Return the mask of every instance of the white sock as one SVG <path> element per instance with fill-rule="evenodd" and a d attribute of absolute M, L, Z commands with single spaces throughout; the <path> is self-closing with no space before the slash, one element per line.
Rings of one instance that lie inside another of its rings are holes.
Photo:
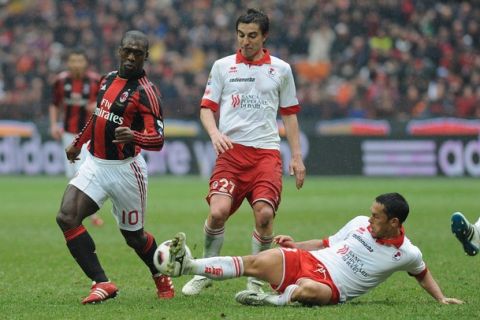
<path fill-rule="evenodd" d="M 265 298 L 265 302 L 266 301 L 273 305 L 279 306 L 283 306 L 287 305 L 291 303 L 291 297 L 293 293 L 298 287 L 298 285 L 294 284 L 288 286 L 287 287 L 283 293 L 279 295 L 274 294 L 270 294 Z"/>
<path fill-rule="evenodd" d="M 270 249 L 273 239 L 273 235 L 267 236 L 261 236 L 256 229 L 255 231 L 254 229 L 252 236 L 251 243 L 252 253 L 253 255 L 257 254 L 262 251 Z M 253 280 L 260 281 L 253 277 L 248 277 L 248 282 Z"/>
<path fill-rule="evenodd" d="M 212 229 L 207 226 L 207 221 L 205 221 L 204 228 L 204 238 L 205 236 L 204 244 L 204 248 L 203 257 L 213 257 L 219 255 L 224 241 L 224 227 L 217 229 Z"/>
<path fill-rule="evenodd" d="M 475 224 L 472 224 L 474 231 L 473 235 L 471 240 L 472 244 L 478 247 L 480 247 L 480 217 Z"/>
<path fill-rule="evenodd" d="M 232 256 L 226 256 L 222 257 L 214 257 L 198 259 L 194 259 L 190 261 L 187 268 L 183 272 L 183 274 L 188 274 L 199 275 L 207 277 L 211 279 L 218 280 L 229 279 L 238 277 L 242 277 L 244 271 L 243 262 L 242 258 L 238 256 L 230 257 Z"/>
<path fill-rule="evenodd" d="M 252 247 L 252 254 L 254 255 L 262 251 L 270 249 L 273 239 L 273 235 L 267 236 L 261 236 L 256 229 L 255 231 L 254 229 L 252 236 L 251 249 Z"/>

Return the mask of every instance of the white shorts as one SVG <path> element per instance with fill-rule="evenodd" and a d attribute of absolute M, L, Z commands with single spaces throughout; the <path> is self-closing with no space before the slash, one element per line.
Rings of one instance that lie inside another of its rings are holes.
<path fill-rule="evenodd" d="M 87 158 L 78 171 L 78 175 L 69 182 L 89 196 L 100 208 L 109 197 L 113 204 L 112 212 L 120 229 L 130 231 L 135 231 L 143 228 L 147 197 L 147 168 L 145 160 L 140 154 L 133 158 L 122 160 L 105 160 L 97 158 L 87 152 Z"/>
<path fill-rule="evenodd" d="M 65 155 L 65 173 L 67 178 L 71 179 L 78 171 L 81 165 L 85 160 L 89 152 L 88 153 L 87 147 L 88 143 L 84 143 L 82 147 L 81 152 L 79 156 L 80 160 L 78 160 L 73 163 L 71 163 Z M 62 143 L 64 150 L 71 144 L 74 139 L 76 135 L 76 134 L 71 133 L 67 132 L 64 132 L 62 136 Z"/>

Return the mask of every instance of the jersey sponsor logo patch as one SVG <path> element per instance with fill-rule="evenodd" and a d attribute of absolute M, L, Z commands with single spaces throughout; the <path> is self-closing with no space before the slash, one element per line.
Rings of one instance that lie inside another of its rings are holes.
<path fill-rule="evenodd" d="M 100 117 L 117 124 L 120 125 L 122 125 L 124 120 L 124 118 L 115 114 L 114 113 L 101 108 L 96 108 L 94 112 L 94 114 L 98 117 Z"/>
<path fill-rule="evenodd" d="M 256 79 L 252 77 L 247 77 L 249 78 L 232 78 L 228 81 L 231 82 L 255 82 L 256 80 Z"/>
<path fill-rule="evenodd" d="M 229 73 L 236 73 L 238 70 L 236 66 L 232 66 L 231 68 L 230 66 Z"/>
<path fill-rule="evenodd" d="M 392 260 L 394 261 L 398 261 L 400 260 L 402 255 L 400 251 L 396 251 L 392 256 Z"/>
<path fill-rule="evenodd" d="M 127 91 L 123 92 L 119 99 L 121 103 L 125 102 L 128 99 L 129 93 L 130 92 Z"/>
<path fill-rule="evenodd" d="M 357 234 L 353 234 L 352 237 L 361 243 L 369 252 L 373 252 L 374 251 L 372 247 L 362 238 Z"/>
<path fill-rule="evenodd" d="M 343 255 L 344 255 L 349 251 L 349 247 L 346 245 L 343 246 L 343 247 L 337 250 L 337 253 Z"/>
<path fill-rule="evenodd" d="M 268 75 L 271 77 L 275 76 L 277 72 L 276 71 L 273 67 L 270 67 L 268 71 Z"/>
<path fill-rule="evenodd" d="M 232 107 L 235 108 L 239 106 L 241 102 L 240 95 L 232 95 Z"/>

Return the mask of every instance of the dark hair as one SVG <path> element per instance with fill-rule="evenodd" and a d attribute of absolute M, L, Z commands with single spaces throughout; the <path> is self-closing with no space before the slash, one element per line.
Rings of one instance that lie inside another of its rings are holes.
<path fill-rule="evenodd" d="M 376 197 L 375 201 L 380 204 L 384 205 L 384 211 L 387 216 L 389 220 L 395 217 L 399 219 L 400 223 L 403 223 L 406 219 L 408 215 L 409 211 L 409 206 L 407 202 L 403 196 L 398 193 L 385 193 Z"/>
<path fill-rule="evenodd" d="M 70 57 L 72 55 L 80 55 L 84 56 L 87 61 L 88 61 L 88 56 L 86 51 L 85 48 L 81 47 L 76 47 L 69 49 L 66 54 L 66 57 Z"/>
<path fill-rule="evenodd" d="M 147 52 L 149 48 L 149 42 L 147 36 L 142 32 L 138 30 L 130 30 L 126 32 L 125 32 L 121 40 L 121 46 L 123 46 L 124 42 L 127 38 L 131 39 L 138 40 L 142 41 Z"/>
<path fill-rule="evenodd" d="M 261 31 L 263 35 L 264 35 L 268 34 L 269 30 L 269 19 L 267 15 L 261 11 L 256 9 L 250 8 L 249 8 L 245 14 L 243 14 L 239 17 L 238 18 L 236 22 L 236 30 L 238 30 L 238 26 L 240 23 L 251 24 L 249 23 L 254 23 L 258 24 Z"/>

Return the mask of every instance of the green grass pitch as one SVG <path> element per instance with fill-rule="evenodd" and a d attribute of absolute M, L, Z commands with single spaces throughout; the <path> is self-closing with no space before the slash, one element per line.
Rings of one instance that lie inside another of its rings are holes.
<path fill-rule="evenodd" d="M 480 319 L 480 256 L 467 257 L 450 231 L 450 214 L 455 211 L 461 211 L 471 220 L 476 220 L 480 214 L 480 179 L 404 179 L 336 177 L 308 177 L 303 190 L 297 191 L 291 178 L 285 178 L 282 202 L 275 221 L 275 234 L 289 234 L 297 240 L 320 238 L 334 232 L 351 218 L 359 214 L 369 214 L 369 208 L 375 196 L 381 193 L 395 191 L 402 193 L 410 203 L 411 212 L 405 226 L 408 237 L 422 249 L 426 263 L 446 295 L 464 300 L 467 304 L 444 306 L 439 304 L 423 291 L 413 278 L 404 273 L 398 273 L 369 293 L 344 305 L 309 308 L 247 307 L 236 303 L 233 298 L 235 293 L 245 287 L 245 278 L 219 282 L 197 297 L 184 297 L 179 291 L 189 277 L 173 279 L 178 294 L 173 300 L 161 301 L 156 298 L 154 286 L 147 269 L 123 240 L 110 213 L 110 202 L 99 212 L 107 223 L 101 228 L 93 228 L 87 220 L 85 224 L 95 241 L 99 257 L 108 276 L 118 285 L 120 292 L 117 298 L 98 305 L 82 306 L 80 301 L 89 291 L 90 282 L 70 256 L 62 235 L 54 220 L 66 183 L 64 177 L 46 177 L 2 176 L 0 182 L 0 319 L 285 319 Z M 150 177 L 146 229 L 154 234 L 159 243 L 171 237 L 178 231 L 186 232 L 189 245 L 196 257 L 201 255 L 203 238 L 202 228 L 208 209 L 204 199 L 207 188 L 207 180 L 199 177 Z M 227 224 L 225 244 L 222 253 L 226 255 L 244 255 L 249 253 L 253 219 L 250 209 L 245 203 Z"/>

